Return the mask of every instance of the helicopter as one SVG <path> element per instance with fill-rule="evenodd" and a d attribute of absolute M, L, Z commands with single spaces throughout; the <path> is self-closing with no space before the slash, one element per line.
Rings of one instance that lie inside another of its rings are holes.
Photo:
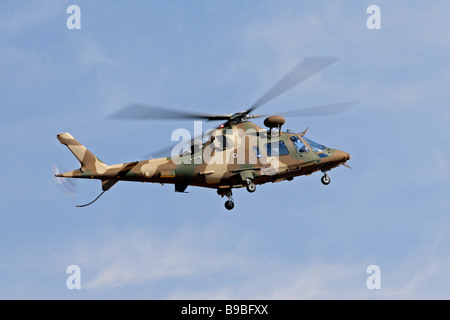
<path fill-rule="evenodd" d="M 250 193 L 255 193 L 257 185 L 293 180 L 297 176 L 309 175 L 318 171 L 322 172 L 321 182 L 327 186 L 331 181 L 327 171 L 342 165 L 350 168 L 346 163 L 350 158 L 350 154 L 340 150 L 326 147 L 306 137 L 307 129 L 302 132 L 282 131 L 286 116 L 297 117 L 332 115 L 340 113 L 354 105 L 358 101 L 353 101 L 293 110 L 272 115 L 254 115 L 253 111 L 301 83 L 335 62 L 338 58 L 330 57 L 309 57 L 304 59 L 264 95 L 244 111 L 228 114 L 205 114 L 171 109 L 136 103 L 125 106 L 111 115 L 109 119 L 149 120 L 172 119 L 189 119 L 215 121 L 223 121 L 220 125 L 186 142 L 178 144 L 178 148 L 172 148 L 171 156 L 112 165 L 105 164 L 69 133 L 59 133 L 56 138 L 70 150 L 80 163 L 80 169 L 54 175 L 63 178 L 96 179 L 101 181 L 102 191 L 92 202 L 77 207 L 88 207 L 119 181 L 147 182 L 174 185 L 175 192 L 186 193 L 186 189 L 191 186 L 215 189 L 220 197 L 226 197 L 225 208 L 231 211 L 235 206 L 232 196 L 232 189 L 245 188 Z M 264 129 L 250 120 L 265 117 L 264 124 L 268 129 Z"/>

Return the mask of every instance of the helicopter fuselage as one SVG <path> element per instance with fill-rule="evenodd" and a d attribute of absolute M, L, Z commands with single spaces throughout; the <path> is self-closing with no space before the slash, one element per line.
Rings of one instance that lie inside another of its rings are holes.
<path fill-rule="evenodd" d="M 283 132 L 275 130 L 265 130 L 250 121 L 245 121 L 237 124 L 230 124 L 211 133 L 207 140 L 196 146 L 192 145 L 188 150 L 180 154 L 168 157 L 111 165 L 107 165 L 103 163 L 74 139 L 70 134 L 66 133 L 58 135 L 58 139 L 70 149 L 79 159 L 82 165 L 80 169 L 57 175 L 61 177 L 70 178 L 97 179 L 102 180 L 102 190 L 106 191 L 119 181 L 130 181 L 169 184 L 174 184 L 176 192 L 184 192 L 188 186 L 193 186 L 217 189 L 219 195 L 231 198 L 231 189 L 245 187 L 251 192 L 255 190 L 254 186 L 270 182 L 278 182 L 292 179 L 297 176 L 308 175 L 321 170 L 329 180 L 326 172 L 346 162 L 351 157 L 348 153 L 320 145 L 305 137 L 304 133 Z"/>

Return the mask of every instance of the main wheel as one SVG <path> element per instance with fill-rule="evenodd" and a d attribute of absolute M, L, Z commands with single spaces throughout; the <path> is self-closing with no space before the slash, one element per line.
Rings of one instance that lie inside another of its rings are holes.
<path fill-rule="evenodd" d="M 246 187 L 247 191 L 251 193 L 255 192 L 256 188 L 256 185 L 254 183 L 250 182 L 250 183 L 246 185 Z"/>
<path fill-rule="evenodd" d="M 228 200 L 225 202 L 225 206 L 227 210 L 232 210 L 234 207 L 234 202 L 230 200 Z"/>
<path fill-rule="evenodd" d="M 328 175 L 324 175 L 323 177 L 322 175 L 321 181 L 324 185 L 328 185 L 331 181 L 331 180 Z"/>

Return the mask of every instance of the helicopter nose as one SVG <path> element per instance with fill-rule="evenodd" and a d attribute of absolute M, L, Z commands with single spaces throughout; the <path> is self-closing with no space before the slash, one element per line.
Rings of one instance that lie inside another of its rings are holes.
<path fill-rule="evenodd" d="M 349 153 L 343 151 L 337 150 L 336 149 L 333 156 L 334 160 L 338 161 L 342 161 L 344 162 L 350 159 L 351 157 Z"/>

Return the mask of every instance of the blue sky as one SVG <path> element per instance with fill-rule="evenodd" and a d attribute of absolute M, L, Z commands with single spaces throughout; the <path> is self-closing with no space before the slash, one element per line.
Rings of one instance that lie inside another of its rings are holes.
<path fill-rule="evenodd" d="M 8 299 L 330 299 L 448 299 L 450 290 L 449 186 L 450 170 L 448 87 L 450 70 L 448 33 L 450 4 L 446 1 L 307 1 L 133 1 L 29 1 L 2 1 L 0 5 L 0 95 L 2 115 L 0 119 L 1 176 L 0 191 L 0 299 Z M 259 109 L 261 114 L 353 100 L 362 102 L 342 115 L 322 118 L 288 118 L 284 128 L 302 132 L 307 126 L 310 139 L 350 153 L 352 170 L 342 167 L 330 171 L 331 185 L 323 186 L 318 173 L 289 182 L 261 185 L 253 195 L 243 189 L 234 191 L 235 208 L 230 214 L 215 191 L 188 187 L 189 194 L 175 194 L 172 186 L 122 182 L 113 187 L 95 205 L 82 209 L 74 206 L 91 201 L 101 190 L 99 181 L 78 181 L 75 197 L 68 197 L 53 179 L 52 166 L 68 170 L 79 168 L 76 159 L 55 139 L 58 133 L 69 132 L 107 164 L 141 160 L 143 156 L 171 144 L 170 135 L 175 128 L 194 129 L 190 121 L 158 122 L 119 122 L 104 119 L 128 103 L 139 102 L 208 113 L 231 113 L 246 109 L 304 57 L 312 56 L 336 56 L 340 60 L 303 84 Z M 381 9 L 381 30 L 370 30 L 366 28 L 367 6 L 377 4 Z M 73 3 L 81 8 L 81 30 L 68 30 L 66 8 Z M 81 290 L 68 290 L 66 267 L 77 264 L 81 270 Z M 366 267 L 376 264 L 381 270 L 381 290 L 368 290 Z"/>

